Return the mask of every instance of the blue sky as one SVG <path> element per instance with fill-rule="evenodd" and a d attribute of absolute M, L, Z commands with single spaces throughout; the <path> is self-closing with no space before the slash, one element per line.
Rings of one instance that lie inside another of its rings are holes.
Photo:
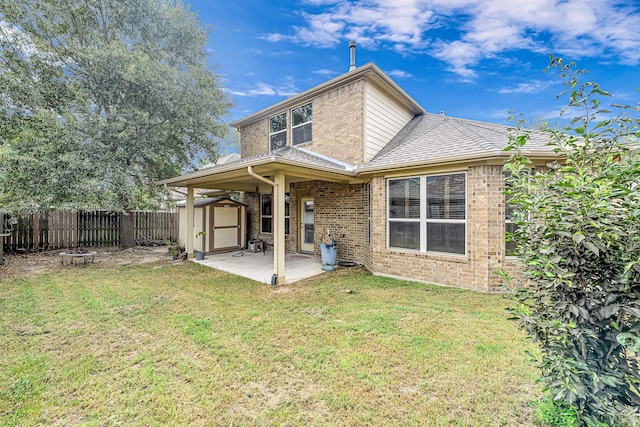
<path fill-rule="evenodd" d="M 563 89 L 556 73 L 544 73 L 549 53 L 577 62 L 579 68 L 589 69 L 588 79 L 596 81 L 613 95 L 612 101 L 636 104 L 640 98 L 640 36 L 640 2 L 636 0 L 619 1 L 605 0 L 379 0 L 353 1 L 315 0 L 285 0 L 275 1 L 191 0 L 187 2 L 202 22 L 213 27 L 210 39 L 211 63 L 222 77 L 222 83 L 234 101 L 229 120 L 239 119 L 348 71 L 349 63 L 348 41 L 355 40 L 358 45 L 356 56 L 357 66 L 373 61 L 429 112 L 505 124 L 509 109 L 525 114 L 530 120 L 542 119 L 554 121 L 564 103 L 556 100 L 556 94 Z"/>

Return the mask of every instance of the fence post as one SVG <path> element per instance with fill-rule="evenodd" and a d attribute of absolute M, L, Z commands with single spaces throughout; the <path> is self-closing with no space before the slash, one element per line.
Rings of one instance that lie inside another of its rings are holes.
<path fill-rule="evenodd" d="M 133 215 L 128 211 L 120 213 L 120 248 L 130 248 L 135 246 Z"/>

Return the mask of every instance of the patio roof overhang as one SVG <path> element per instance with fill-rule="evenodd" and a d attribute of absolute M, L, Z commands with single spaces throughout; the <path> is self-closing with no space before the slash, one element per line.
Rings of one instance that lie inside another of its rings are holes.
<path fill-rule="evenodd" d="M 258 159 L 230 164 L 202 170 L 181 176 L 160 181 L 159 184 L 171 187 L 193 187 L 197 188 L 252 192 L 263 182 L 248 171 L 252 169 L 254 173 L 264 177 L 272 177 L 279 173 L 285 174 L 286 184 L 294 182 L 317 180 L 341 183 L 362 183 L 362 179 L 357 177 L 353 170 L 335 168 L 307 163 L 295 160 L 285 159 L 272 156 Z"/>

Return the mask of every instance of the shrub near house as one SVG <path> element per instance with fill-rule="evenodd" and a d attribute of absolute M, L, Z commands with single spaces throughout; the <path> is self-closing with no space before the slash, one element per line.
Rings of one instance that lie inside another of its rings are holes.
<path fill-rule="evenodd" d="M 527 132 L 515 134 L 510 148 L 516 151 L 507 167 L 512 172 L 510 201 L 516 208 L 514 213 L 516 252 L 522 259 L 528 286 L 522 288 L 514 295 L 515 305 L 512 312 L 522 328 L 539 343 L 542 353 L 539 362 L 545 386 L 558 407 L 567 406 L 574 411 L 580 425 L 639 425 L 640 378 L 637 356 L 640 350 L 640 157 L 637 150 L 640 120 L 636 109 L 620 105 L 604 108 L 604 101 L 609 95 L 593 82 L 580 83 L 581 72 L 553 57 L 550 67 L 559 69 L 566 82 L 569 106 L 584 113 L 572 120 L 573 128 L 551 132 L 553 143 L 567 160 L 552 170 L 531 172 L 529 159 L 520 151 L 529 144 Z M 598 116 L 606 116 L 606 120 L 598 121 Z"/>

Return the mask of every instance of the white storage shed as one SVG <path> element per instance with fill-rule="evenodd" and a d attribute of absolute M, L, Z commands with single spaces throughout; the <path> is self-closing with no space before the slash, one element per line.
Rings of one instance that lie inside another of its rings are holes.
<path fill-rule="evenodd" d="M 193 231 L 194 243 L 194 249 L 210 253 L 235 251 L 245 247 L 247 232 L 246 228 L 247 220 L 246 206 L 227 197 L 219 198 L 203 198 L 194 200 L 194 227 Z M 186 242 L 187 236 L 187 223 L 186 206 L 183 205 L 179 207 L 179 238 L 181 242 Z M 207 231 L 206 235 L 195 238 L 198 231 Z"/>

